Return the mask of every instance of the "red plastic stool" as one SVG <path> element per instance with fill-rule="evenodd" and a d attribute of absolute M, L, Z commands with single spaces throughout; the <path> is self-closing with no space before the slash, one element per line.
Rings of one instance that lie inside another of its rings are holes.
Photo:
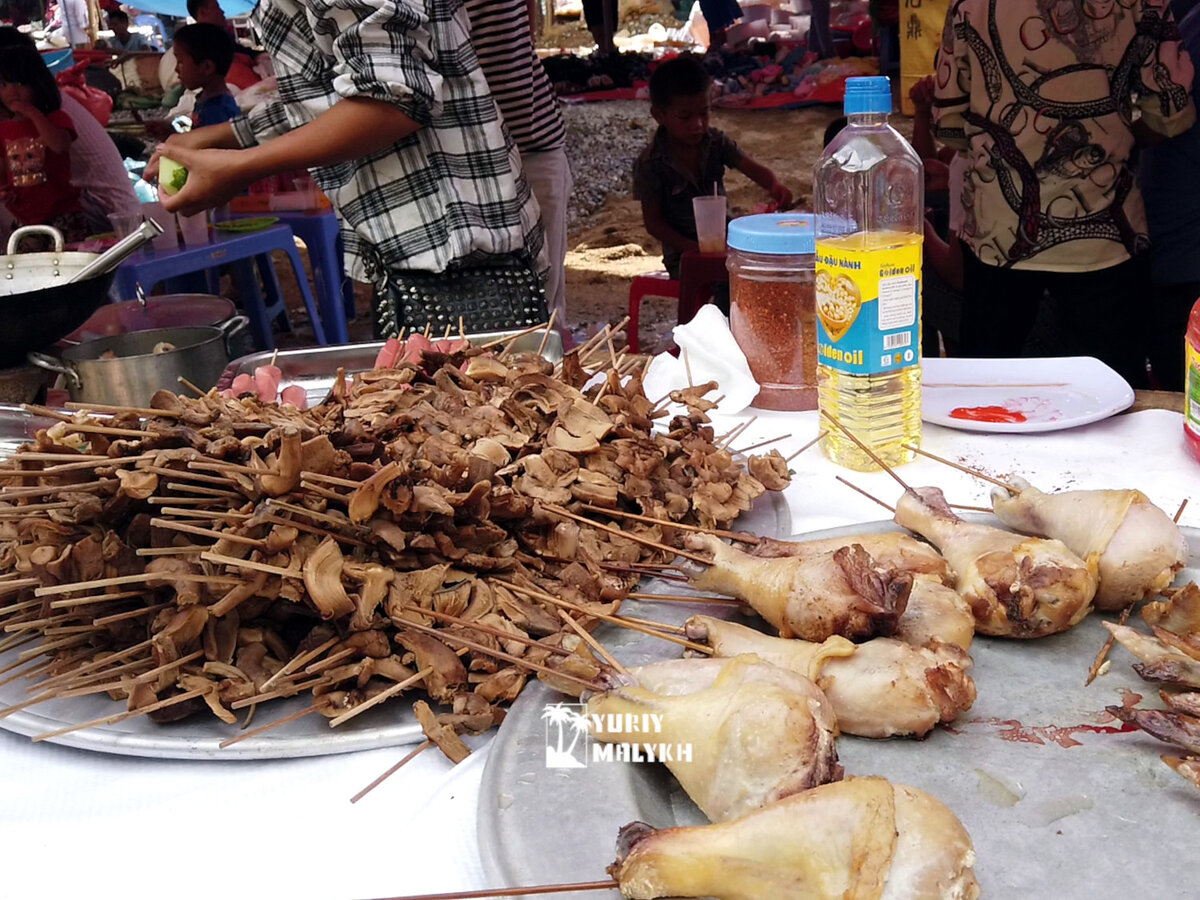
<path fill-rule="evenodd" d="M 641 299 L 646 296 L 654 296 L 678 300 L 680 293 L 680 282 L 672 279 L 665 270 L 644 275 L 636 276 L 631 283 L 628 314 L 629 318 L 628 346 L 631 352 L 640 353 L 639 328 L 639 318 Z"/>

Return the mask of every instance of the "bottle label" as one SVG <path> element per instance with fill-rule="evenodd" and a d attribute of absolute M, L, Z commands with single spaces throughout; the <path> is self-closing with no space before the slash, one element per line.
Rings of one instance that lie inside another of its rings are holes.
<path fill-rule="evenodd" d="M 1200 350 L 1189 339 L 1185 344 L 1186 383 L 1185 404 L 1185 426 L 1200 438 Z"/>
<path fill-rule="evenodd" d="M 884 246 L 871 247 L 859 234 L 816 243 L 816 300 L 818 324 L 818 364 L 851 374 L 866 375 L 889 373 L 919 364 L 922 239 L 918 234 L 898 245 L 893 238 Z"/>

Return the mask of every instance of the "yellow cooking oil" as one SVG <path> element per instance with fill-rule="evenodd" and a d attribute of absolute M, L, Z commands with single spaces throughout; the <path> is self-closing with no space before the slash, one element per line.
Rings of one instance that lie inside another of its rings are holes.
<path fill-rule="evenodd" d="M 823 449 L 835 463 L 859 471 L 877 470 L 880 466 L 836 425 L 834 419 L 890 467 L 909 462 L 921 440 L 921 271 L 924 207 L 922 163 L 908 142 L 887 123 L 891 108 L 890 82 L 884 77 L 847 79 L 845 109 L 848 126 L 828 145 L 814 173 L 814 211 L 817 217 L 816 272 L 818 408 L 822 411 Z"/>

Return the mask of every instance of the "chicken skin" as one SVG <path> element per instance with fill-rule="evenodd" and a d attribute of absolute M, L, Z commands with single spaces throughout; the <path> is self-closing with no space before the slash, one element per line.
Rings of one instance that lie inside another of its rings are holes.
<path fill-rule="evenodd" d="M 623 897 L 638 900 L 672 897 L 710 897 L 724 900 L 975 900 L 981 892 L 974 874 L 975 854 L 970 837 L 955 815 L 934 797 L 914 788 L 893 784 L 880 777 L 856 777 L 788 797 L 736 820 L 715 825 L 657 830 L 639 822 L 624 827 L 618 837 L 618 858 L 608 871 L 618 882 Z"/>
<path fill-rule="evenodd" d="M 835 746 L 837 727 L 832 705 L 810 679 L 748 655 L 729 659 L 676 659 L 630 669 L 633 682 L 586 699 L 589 722 L 601 715 L 601 727 L 592 727 L 595 740 L 669 745 L 691 748 L 689 753 L 674 753 L 662 760 L 695 803 L 711 821 L 727 821 L 751 811 L 768 802 L 843 777 Z"/>
<path fill-rule="evenodd" d="M 911 574 L 878 565 L 859 543 L 810 555 L 769 558 L 753 557 L 708 534 L 693 534 L 684 539 L 689 548 L 712 554 L 712 563 L 690 579 L 694 587 L 726 594 L 747 602 L 784 637 L 796 637 L 818 642 L 837 634 L 854 640 L 893 634 L 907 603 L 913 580 Z"/>
<path fill-rule="evenodd" d="M 998 487 L 992 494 L 994 512 L 1006 526 L 1022 532 L 1060 540 L 1082 559 L 1097 555 L 1099 584 L 1093 605 L 1099 610 L 1117 610 L 1166 588 L 1188 560 L 1188 547 L 1181 531 L 1168 515 L 1137 490 L 1082 490 L 1045 493 L 1016 478 L 1013 484 L 1020 489 L 1016 495 Z"/>
<path fill-rule="evenodd" d="M 837 636 L 820 643 L 773 637 L 744 626 L 704 616 L 694 616 L 685 625 L 688 639 L 707 644 L 721 658 L 752 652 L 763 660 L 811 678 L 830 700 L 841 732 L 874 739 L 913 734 L 922 738 L 940 722 L 950 722 L 974 703 L 976 687 L 967 673 L 973 663 L 967 654 L 954 645 L 938 645 L 936 649 L 918 648 L 890 638 L 875 638 L 857 645 Z"/>
<path fill-rule="evenodd" d="M 940 490 L 933 488 L 906 491 L 896 505 L 895 522 L 920 534 L 937 546 L 956 576 L 957 589 L 974 614 L 978 633 L 1018 638 L 1034 638 L 1065 631 L 1083 619 L 1090 610 L 1097 586 L 1096 559 L 1085 562 L 1060 541 L 1022 536 L 987 525 L 965 522 L 951 511 Z"/>

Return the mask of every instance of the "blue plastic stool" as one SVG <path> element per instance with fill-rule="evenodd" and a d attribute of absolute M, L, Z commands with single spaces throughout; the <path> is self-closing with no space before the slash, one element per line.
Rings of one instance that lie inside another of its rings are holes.
<path fill-rule="evenodd" d="M 139 287 L 146 293 L 162 280 L 209 271 L 227 263 L 232 266 L 245 312 L 249 318 L 256 345 L 265 350 L 275 349 L 271 323 L 282 316 L 286 318 L 286 307 L 270 256 L 271 251 L 283 250 L 290 259 L 318 344 L 328 344 L 321 316 L 316 306 L 291 228 L 285 225 L 278 225 L 261 231 L 239 234 L 222 234 L 210 243 L 169 251 L 144 250 L 132 256 L 119 266 L 114 286 L 122 299 L 136 299 Z M 261 274 L 266 295 L 265 301 L 257 281 Z"/>
<path fill-rule="evenodd" d="M 356 316 L 353 287 L 345 275 L 343 246 L 338 218 L 332 209 L 307 211 L 272 210 L 269 214 L 291 228 L 293 232 L 306 246 L 313 274 L 316 298 L 329 341 L 336 344 L 348 342 L 347 322 Z M 236 217 L 256 217 L 260 213 L 244 213 Z"/>

